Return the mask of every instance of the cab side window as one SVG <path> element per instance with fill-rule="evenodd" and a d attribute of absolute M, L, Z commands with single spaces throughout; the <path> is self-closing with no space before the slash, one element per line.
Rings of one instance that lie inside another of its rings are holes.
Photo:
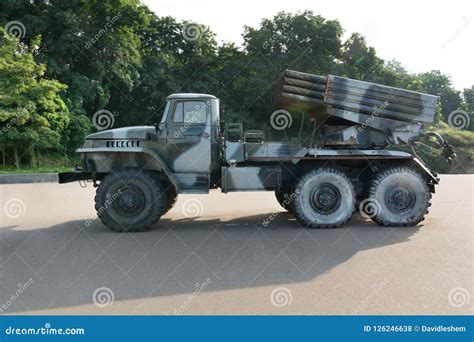
<path fill-rule="evenodd" d="M 207 120 L 208 106 L 205 101 L 186 101 L 182 102 L 177 102 L 175 106 L 175 110 L 173 120 L 173 122 L 178 123 L 191 124 L 205 124 Z"/>

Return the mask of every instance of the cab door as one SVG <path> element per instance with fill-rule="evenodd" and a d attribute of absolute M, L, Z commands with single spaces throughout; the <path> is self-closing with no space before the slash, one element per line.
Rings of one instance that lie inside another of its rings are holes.
<path fill-rule="evenodd" d="M 209 176 L 211 168 L 211 148 L 210 101 L 206 100 L 182 100 L 180 99 L 171 101 L 171 106 L 167 121 L 167 143 L 166 145 L 168 166 L 182 184 L 184 188 L 195 189 L 197 193 L 200 187 L 205 187 L 209 188 Z"/>

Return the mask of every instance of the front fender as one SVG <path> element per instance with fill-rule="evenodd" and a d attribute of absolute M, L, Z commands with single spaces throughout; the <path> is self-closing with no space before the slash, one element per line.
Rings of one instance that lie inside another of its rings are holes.
<path fill-rule="evenodd" d="M 160 156 L 159 154 L 149 148 L 134 147 L 132 148 L 81 148 L 75 151 L 83 154 L 84 164 L 85 171 L 93 173 L 109 173 L 125 167 L 132 167 L 163 172 L 173 185 L 177 193 L 179 193 L 179 183 Z"/>

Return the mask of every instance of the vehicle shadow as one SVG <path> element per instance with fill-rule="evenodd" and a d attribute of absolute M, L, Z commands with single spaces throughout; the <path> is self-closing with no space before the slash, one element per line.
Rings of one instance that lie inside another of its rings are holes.
<path fill-rule="evenodd" d="M 1 260 L 0 277 L 0 304 L 5 303 L 3 314 L 92 304 L 94 291 L 105 286 L 111 290 L 116 301 L 174 295 L 199 291 L 206 292 L 251 287 L 306 282 L 342 264 L 359 252 L 405 242 L 421 228 L 413 227 L 392 229 L 378 226 L 357 214 L 344 228 L 332 229 L 304 229 L 287 212 L 269 213 L 230 219 L 216 217 L 177 219 L 165 216 L 151 231 L 141 233 L 127 233 L 119 234 L 108 231 L 98 220 L 89 221 L 70 221 L 44 229 L 16 230 L 14 226 L 0 229 Z M 18 291 L 27 281 L 30 286 L 16 297 Z M 373 271 L 378 272 L 375 259 Z"/>

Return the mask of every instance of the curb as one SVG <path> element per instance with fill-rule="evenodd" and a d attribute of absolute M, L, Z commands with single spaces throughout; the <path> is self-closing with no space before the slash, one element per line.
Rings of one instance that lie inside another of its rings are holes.
<path fill-rule="evenodd" d="M 15 184 L 38 183 L 48 183 L 52 182 L 54 183 L 58 183 L 58 173 L 41 173 L 39 174 L 0 174 L 0 184 Z"/>

